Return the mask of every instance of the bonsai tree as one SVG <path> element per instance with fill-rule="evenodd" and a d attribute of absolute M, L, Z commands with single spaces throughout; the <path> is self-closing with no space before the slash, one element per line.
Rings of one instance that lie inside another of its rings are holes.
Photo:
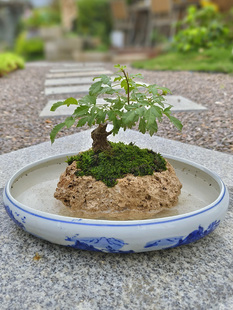
<path fill-rule="evenodd" d="M 92 79 L 97 81 L 93 83 L 89 89 L 89 94 L 78 100 L 72 97 L 60 102 L 54 103 L 50 111 L 54 111 L 59 107 L 64 105 L 68 106 L 73 105 L 77 106 L 73 114 L 65 119 L 65 121 L 55 126 L 50 133 L 51 142 L 53 143 L 58 132 L 65 127 L 69 128 L 76 123 L 76 127 L 81 127 L 86 124 L 90 127 L 97 124 L 99 126 L 91 132 L 91 136 L 93 140 L 92 147 L 94 152 L 109 150 L 111 149 L 111 145 L 107 139 L 110 134 L 116 135 L 122 127 L 125 131 L 128 127 L 130 129 L 138 123 L 138 129 L 143 134 L 148 132 L 151 136 L 158 131 L 158 126 L 157 122 L 161 122 L 164 114 L 180 131 L 182 128 L 182 124 L 178 119 L 171 115 L 171 105 L 166 105 L 164 95 L 171 92 L 168 88 L 162 87 L 155 84 L 149 86 L 143 83 L 139 83 L 134 80 L 136 78 L 143 78 L 141 74 L 129 74 L 126 71 L 126 66 L 116 65 L 117 70 L 117 76 L 113 79 L 105 75 L 101 75 Z M 97 104 L 97 96 L 104 96 L 105 104 Z M 113 124 L 112 130 L 108 132 L 106 129 L 109 122 Z"/>

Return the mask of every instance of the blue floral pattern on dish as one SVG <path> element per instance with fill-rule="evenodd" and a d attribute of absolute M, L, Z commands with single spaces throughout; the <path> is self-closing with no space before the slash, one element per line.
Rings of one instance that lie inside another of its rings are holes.
<path fill-rule="evenodd" d="M 26 222 L 25 221 L 26 217 L 23 217 L 22 219 L 23 223 L 21 223 L 21 222 L 17 220 L 12 211 L 9 207 L 10 206 L 4 205 L 6 211 L 9 216 L 14 222 L 16 224 L 21 228 L 24 230 L 26 230 L 24 225 L 22 224 Z M 16 212 L 15 211 L 16 216 L 20 217 L 18 216 L 21 216 Z"/>
<path fill-rule="evenodd" d="M 134 251 L 124 251 L 120 249 L 125 245 L 128 245 L 124 241 L 119 239 L 102 237 L 96 238 L 95 237 L 91 238 L 79 238 L 77 233 L 77 235 L 76 235 L 72 237 L 68 237 L 64 240 L 73 242 L 73 244 L 69 245 L 67 245 L 76 249 L 87 250 L 100 252 L 121 253 L 134 253 Z"/>
<path fill-rule="evenodd" d="M 210 233 L 219 225 L 220 221 L 219 219 L 219 221 L 215 221 L 209 225 L 207 229 L 206 230 L 201 226 L 199 226 L 197 230 L 195 230 L 185 237 L 183 236 L 158 240 L 151 241 L 147 243 L 144 247 L 145 248 L 149 248 L 151 247 L 165 249 L 173 248 L 181 245 L 185 245 L 196 241 L 204 237 Z"/>

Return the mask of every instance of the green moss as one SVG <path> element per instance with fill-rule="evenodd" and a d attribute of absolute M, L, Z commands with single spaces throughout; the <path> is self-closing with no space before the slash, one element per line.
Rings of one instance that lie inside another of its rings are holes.
<path fill-rule="evenodd" d="M 114 143 L 110 142 L 112 149 L 109 151 L 95 153 L 92 149 L 78 154 L 78 155 L 70 157 L 67 161 L 69 165 L 75 160 L 77 164 L 77 170 L 75 174 L 78 176 L 93 176 L 96 180 L 100 180 L 105 183 L 108 187 L 112 187 L 117 184 L 117 179 L 122 178 L 128 174 L 132 174 L 135 176 L 151 175 L 155 172 L 160 172 L 166 170 L 166 160 L 159 154 L 147 149 L 142 149 L 132 144 L 126 145 L 123 143 Z"/>

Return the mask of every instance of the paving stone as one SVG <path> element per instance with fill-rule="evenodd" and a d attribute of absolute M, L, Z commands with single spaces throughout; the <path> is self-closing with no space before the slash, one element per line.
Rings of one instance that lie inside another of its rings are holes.
<path fill-rule="evenodd" d="M 53 87 L 45 88 L 45 95 L 63 94 L 78 93 L 88 93 L 89 89 L 89 86 L 90 88 L 91 84 L 86 84 L 84 85 L 71 86 L 57 87 Z"/>
<path fill-rule="evenodd" d="M 102 67 L 80 67 L 76 68 L 70 67 L 68 67 L 66 68 L 50 69 L 50 72 L 53 73 L 71 72 L 76 72 L 76 71 L 80 72 L 95 71 L 101 71 L 105 69 Z"/>
<path fill-rule="evenodd" d="M 89 89 L 92 83 L 88 84 L 81 85 L 69 86 L 65 86 L 49 87 L 45 88 L 45 95 L 63 94 L 78 93 L 88 93 L 89 91 Z M 119 87 L 120 86 L 116 86 L 112 85 L 113 88 Z M 143 83 L 147 85 L 149 84 L 145 83 Z"/>
<path fill-rule="evenodd" d="M 172 109 L 171 109 L 173 112 L 184 111 L 206 110 L 206 108 L 201 105 L 194 102 L 186 98 L 179 96 L 174 96 L 172 95 L 167 97 L 167 103 L 173 105 Z M 41 112 L 39 117 L 49 117 L 65 115 L 64 116 L 72 115 L 75 109 L 75 107 L 74 106 L 66 107 L 68 106 L 63 106 L 59 107 L 56 111 L 50 111 L 51 108 L 54 103 L 58 101 L 63 101 L 67 98 L 62 98 L 64 99 L 53 100 L 49 100 L 47 104 Z M 97 100 L 97 104 L 102 104 L 107 102 L 100 98 L 98 99 Z M 177 100 L 181 98 L 183 99 L 181 100 Z"/>
<path fill-rule="evenodd" d="M 97 76 L 102 74 L 111 75 L 113 74 L 113 72 L 109 70 L 96 71 L 96 72 L 92 70 L 90 71 L 82 72 L 75 70 L 75 72 L 63 72 L 49 73 L 45 76 L 48 78 L 58 78 L 73 77 L 77 76 L 81 77 L 90 76 Z"/>
<path fill-rule="evenodd" d="M 105 66 L 105 63 L 101 62 L 85 62 L 81 63 L 77 62 L 74 62 L 70 63 L 64 63 L 60 66 L 69 67 L 73 67 L 71 68 L 76 67 L 98 67 Z"/>
<path fill-rule="evenodd" d="M 167 99 L 166 102 L 174 107 L 171 109 L 174 111 L 186 111 L 203 110 L 207 110 L 207 108 L 186 98 L 182 96 L 173 95 L 169 95 L 165 98 Z"/>
<path fill-rule="evenodd" d="M 45 82 L 45 86 L 55 86 L 64 85 L 68 85 L 77 84 L 75 85 L 84 84 L 89 84 L 93 83 L 93 77 L 75 77 L 73 78 L 67 78 L 51 79 L 47 79 Z M 113 79 L 115 77 L 112 77 L 112 81 Z"/>
<path fill-rule="evenodd" d="M 59 100 L 50 100 L 48 103 L 41 112 L 40 115 L 40 117 L 46 117 L 63 116 L 61 115 L 67 116 L 72 115 L 77 106 L 73 105 L 72 105 L 68 107 L 66 106 L 62 106 L 58 108 L 58 109 L 54 111 L 50 111 L 51 108 L 54 103 L 58 101 L 63 101 L 66 99 L 63 99 Z M 98 98 L 97 101 L 97 105 L 99 105 L 107 103 L 104 99 L 100 98 Z"/>

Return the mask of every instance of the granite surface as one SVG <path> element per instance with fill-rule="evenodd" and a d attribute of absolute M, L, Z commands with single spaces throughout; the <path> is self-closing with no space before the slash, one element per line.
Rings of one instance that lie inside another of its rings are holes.
<path fill-rule="evenodd" d="M 231 204 L 225 220 L 213 233 L 195 243 L 167 250 L 133 254 L 108 254 L 76 250 L 52 244 L 32 236 L 17 227 L 7 215 L 2 204 L 2 189 L 0 193 L 0 219 L 1 223 L 0 236 L 0 270 L 1 274 L 0 283 L 0 301 L 2 310 L 55 309 L 109 310 L 114 309 L 163 310 L 198 309 L 228 310 L 233 308 L 233 255 L 232 251 L 233 237 L 233 187 L 230 191 L 231 195 Z"/>
<path fill-rule="evenodd" d="M 5 212 L 2 201 L 2 189 L 0 189 L 0 300 L 0 310 L 56 309 L 107 310 L 115 309 L 144 310 L 178 310 L 182 309 L 193 310 L 211 309 L 216 310 L 228 310 L 233 308 L 233 201 L 232 160 L 233 156 L 196 147 L 156 137 L 142 136 L 138 132 L 126 131 L 111 139 L 125 141 L 132 140 L 142 147 L 147 146 L 161 152 L 192 159 L 215 171 L 221 176 L 228 187 L 231 199 L 229 209 L 225 219 L 215 231 L 198 242 L 172 249 L 134 254 L 109 254 L 77 250 L 53 244 L 39 239 L 18 228 Z M 52 147 L 49 142 L 6 154 L 0 155 L 0 188 L 4 187 L 5 183 L 14 172 L 30 162 L 55 154 L 64 153 L 66 148 L 72 152 L 88 148 L 91 143 L 89 138 L 90 130 L 67 137 L 58 139 Z M 229 165 L 227 170 L 226 161 Z"/>

